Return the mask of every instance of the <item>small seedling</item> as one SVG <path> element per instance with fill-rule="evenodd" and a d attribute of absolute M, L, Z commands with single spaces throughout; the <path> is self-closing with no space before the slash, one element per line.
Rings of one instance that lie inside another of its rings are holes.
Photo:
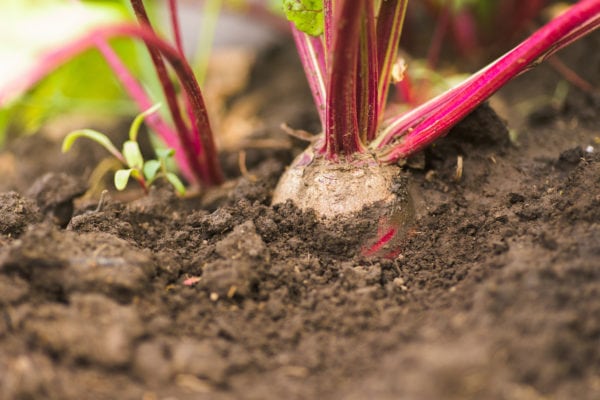
<path fill-rule="evenodd" d="M 183 51 L 177 9 L 177 0 L 168 0 L 168 9 L 171 16 L 172 30 L 175 37 L 173 44 L 154 30 L 142 0 L 129 0 L 138 23 L 112 24 L 98 27 L 90 30 L 76 39 L 38 57 L 38 64 L 5 87 L 0 89 L 0 106 L 6 103 L 12 94 L 22 92 L 53 72 L 61 65 L 86 50 L 94 47 L 98 50 L 132 99 L 136 102 L 140 110 L 148 109 L 153 103 L 149 93 L 143 84 L 138 81 L 111 46 L 110 41 L 115 38 L 130 38 L 143 41 L 150 55 L 168 109 L 169 119 L 153 114 L 147 121 L 148 125 L 168 147 L 175 150 L 175 160 L 181 173 L 192 185 L 213 186 L 222 183 L 224 179 L 201 89 L 193 70 Z M 178 84 L 173 81 L 172 76 L 176 77 Z"/>
<path fill-rule="evenodd" d="M 65 137 L 62 147 L 63 153 L 69 151 L 73 144 L 78 138 L 85 137 L 94 141 L 101 145 L 126 167 L 116 171 L 114 177 L 114 184 L 118 191 L 125 190 L 130 178 L 135 179 L 145 191 L 155 182 L 157 178 L 164 177 L 175 189 L 181 195 L 185 194 L 185 188 L 178 176 L 167 170 L 167 163 L 175 154 L 174 149 L 154 149 L 158 158 L 144 161 L 137 139 L 139 130 L 144 118 L 156 112 L 161 104 L 157 104 L 138 115 L 131 124 L 129 132 L 129 140 L 125 141 L 120 152 L 109 138 L 104 134 L 94 130 L 88 129 L 77 130 L 70 133 Z"/>

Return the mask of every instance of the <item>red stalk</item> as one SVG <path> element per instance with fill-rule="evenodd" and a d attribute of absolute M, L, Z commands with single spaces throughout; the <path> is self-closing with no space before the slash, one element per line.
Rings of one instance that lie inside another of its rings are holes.
<path fill-rule="evenodd" d="M 105 40 L 97 39 L 95 44 L 130 96 L 137 104 L 140 111 L 144 111 L 148 109 L 153 105 L 152 102 L 144 90 L 128 70 L 119 57 Z M 167 146 L 175 150 L 175 157 L 182 172 L 186 179 L 193 181 L 194 177 L 191 170 L 176 134 L 165 122 L 161 117 L 159 113 L 152 113 L 146 117 L 146 121 L 151 128 L 156 131 Z"/>
<path fill-rule="evenodd" d="M 169 5 L 169 11 L 172 34 L 173 32 L 174 42 L 176 47 L 182 55 L 185 55 L 184 51 L 180 25 L 179 22 L 177 0 L 169 0 L 168 7 Z M 184 104 L 188 118 L 191 122 L 191 132 L 198 132 L 198 127 L 195 125 L 192 110 L 188 99 L 184 95 Z M 194 151 L 200 155 L 203 150 L 198 135 L 192 135 L 188 129 L 188 135 L 190 136 Z"/>
<path fill-rule="evenodd" d="M 441 5 L 437 19 L 435 23 L 435 27 L 427 55 L 427 66 L 432 69 L 437 65 L 446 33 L 450 22 L 450 16 L 452 4 L 449 3 Z"/>
<path fill-rule="evenodd" d="M 324 25 L 324 34 L 323 32 L 324 40 L 324 49 L 331 49 L 332 47 L 334 31 L 336 27 L 334 17 L 334 4 L 335 0 L 323 0 Z"/>
<path fill-rule="evenodd" d="M 150 54 L 162 87 L 176 128 L 180 135 L 180 139 L 188 158 L 196 156 L 200 159 L 200 163 L 203 164 L 208 152 L 215 150 L 212 141 L 212 133 L 201 93 L 193 72 L 189 75 L 188 79 L 194 82 L 186 98 L 186 106 L 188 114 L 198 113 L 194 118 L 190 118 L 192 122 L 192 129 L 189 128 L 183 119 L 182 113 L 178 103 L 175 89 L 169 77 L 165 64 L 159 51 L 146 41 L 146 45 Z M 180 55 L 180 60 L 192 71 L 184 57 L 177 13 L 176 0 L 169 0 L 169 8 L 172 26 L 177 49 Z M 131 0 L 132 6 L 139 22 L 154 32 L 142 0 Z M 222 174 L 220 170 L 212 172 L 205 170 L 199 171 L 201 180 L 211 185 L 222 183 Z M 201 110 L 194 110 L 194 103 L 201 106 Z M 199 132 L 197 137 L 191 132 Z M 212 157 L 216 163 L 216 154 Z"/>
<path fill-rule="evenodd" d="M 292 28 L 300 58 L 303 64 L 310 87 L 325 130 L 325 145 L 317 150 L 330 159 L 335 159 L 340 154 L 349 154 L 362 151 L 365 144 L 375 138 L 378 126 L 382 117 L 391 79 L 391 71 L 396 59 L 397 49 L 407 4 L 407 0 L 387 0 L 382 2 L 377 17 L 373 2 L 362 0 L 355 2 L 325 0 L 324 5 L 324 33 L 322 39 L 311 37 Z M 329 56 L 326 61 L 325 54 Z"/>
<path fill-rule="evenodd" d="M 183 54 L 184 54 L 183 44 L 181 35 L 181 31 L 179 23 L 178 13 L 177 0 L 169 0 L 169 11 L 173 35 L 176 48 Z"/>
<path fill-rule="evenodd" d="M 177 99 L 176 91 L 169 77 L 166 66 L 159 51 L 148 43 L 146 41 L 146 46 L 149 52 L 166 99 L 176 129 L 180 134 L 182 141 L 191 142 L 189 129 L 184 120 Z M 146 27 L 154 33 L 153 29 L 142 0 L 131 0 L 132 6 L 139 23 Z M 172 18 L 177 18 L 175 17 L 172 12 Z"/>
<path fill-rule="evenodd" d="M 348 155 L 362 151 L 358 128 L 356 103 L 358 63 L 358 51 L 360 43 L 360 18 L 364 15 L 366 0 L 336 0 L 333 12 L 333 26 L 335 30 L 331 34 L 332 47 L 330 49 L 327 72 L 328 81 L 327 86 L 325 140 L 326 157 L 332 160 L 342 153 Z M 330 1 L 325 1 L 326 9 Z"/>
<path fill-rule="evenodd" d="M 600 26 L 600 0 L 583 0 L 541 28 L 518 46 L 490 65 L 474 75 L 464 83 L 433 99 L 422 106 L 392 122 L 392 128 L 388 127 L 383 133 L 383 137 L 376 144 L 379 148 L 397 138 L 402 137 L 401 141 L 382 153 L 380 159 L 386 162 L 394 162 L 424 148 L 443 135 L 454 125 L 512 78 L 536 65 L 563 47 Z"/>
<path fill-rule="evenodd" d="M 379 75 L 377 57 L 375 12 L 373 2 L 367 2 L 366 7 L 366 17 L 361 22 L 360 49 L 359 48 L 358 67 L 357 92 L 356 98 L 357 102 L 359 136 L 364 145 L 375 138 L 378 120 L 378 109 L 377 105 L 378 99 L 378 83 Z"/>
<path fill-rule="evenodd" d="M 325 52 L 321 38 L 310 36 L 296 29 L 292 25 L 292 31 L 300 59 L 304 69 L 322 125 L 325 125 L 326 91 L 326 86 L 325 82 L 326 72 Z"/>

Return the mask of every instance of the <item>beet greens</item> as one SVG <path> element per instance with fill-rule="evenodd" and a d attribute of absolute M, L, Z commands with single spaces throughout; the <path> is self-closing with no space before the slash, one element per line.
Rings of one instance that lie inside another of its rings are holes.
<path fill-rule="evenodd" d="M 407 0 L 385 0 L 379 1 L 357 0 L 284 1 L 288 16 L 293 23 L 294 37 L 324 128 L 324 141 L 318 145 L 316 152 L 332 162 L 356 153 L 371 152 L 380 162 L 393 163 L 423 149 L 442 135 L 511 79 L 536 65 L 557 51 L 600 26 L 600 0 L 582 0 L 545 25 L 516 47 L 457 86 L 405 114 L 384 118 L 384 114 L 392 68 L 396 60 L 397 47 L 406 11 Z M 298 29 L 310 25 L 313 33 L 319 32 L 319 36 L 312 36 Z M 322 23 L 322 31 L 313 27 Z"/>

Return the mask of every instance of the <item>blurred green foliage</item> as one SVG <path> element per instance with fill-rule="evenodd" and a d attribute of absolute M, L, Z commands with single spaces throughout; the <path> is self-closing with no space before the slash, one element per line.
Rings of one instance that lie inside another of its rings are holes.
<path fill-rule="evenodd" d="M 62 66 L 25 93 L 20 93 L 0 110 L 0 146 L 6 141 L 7 137 L 33 133 L 49 120 L 65 113 L 120 115 L 131 115 L 137 112 L 135 105 L 127 96 L 114 74 L 97 50 L 93 49 L 83 53 Z M 128 21 L 133 19 L 128 0 L 82 0 L 79 5 L 68 0 L 3 0 L 0 4 L 0 19 L 6 19 L 5 23 L 0 23 L 0 35 L 12 38 L 0 45 L 0 60 L 5 60 L 2 71 L 4 79 L 13 79 L 33 68 L 40 55 L 76 39 L 78 35 L 98 25 Z M 136 76 L 141 76 L 144 83 L 152 82 L 153 76 L 150 72 L 143 44 L 127 39 L 118 39 L 110 42 L 116 52 Z M 5 82 L 0 81 L 0 90 Z"/>
<path fill-rule="evenodd" d="M 283 9 L 288 20 L 294 23 L 297 29 L 313 36 L 317 36 L 323 33 L 324 25 L 323 2 L 322 0 L 283 0 Z"/>

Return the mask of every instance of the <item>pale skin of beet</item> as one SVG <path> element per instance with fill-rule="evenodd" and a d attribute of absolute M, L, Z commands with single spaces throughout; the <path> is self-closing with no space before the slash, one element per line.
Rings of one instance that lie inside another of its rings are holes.
<path fill-rule="evenodd" d="M 404 179 L 400 179 L 401 171 L 398 166 L 378 163 L 370 154 L 361 153 L 353 154 L 349 160 L 328 161 L 323 157 L 315 156 L 312 146 L 297 157 L 281 178 L 274 192 L 272 204 L 280 204 L 290 200 L 299 208 L 305 211 L 313 210 L 320 221 L 326 224 L 333 223 L 346 218 L 354 218 L 358 215 L 367 216 L 373 220 L 372 228 L 366 237 L 362 251 L 367 256 L 382 256 L 393 255 L 399 251 L 398 244 L 415 218 L 413 203 Z"/>

